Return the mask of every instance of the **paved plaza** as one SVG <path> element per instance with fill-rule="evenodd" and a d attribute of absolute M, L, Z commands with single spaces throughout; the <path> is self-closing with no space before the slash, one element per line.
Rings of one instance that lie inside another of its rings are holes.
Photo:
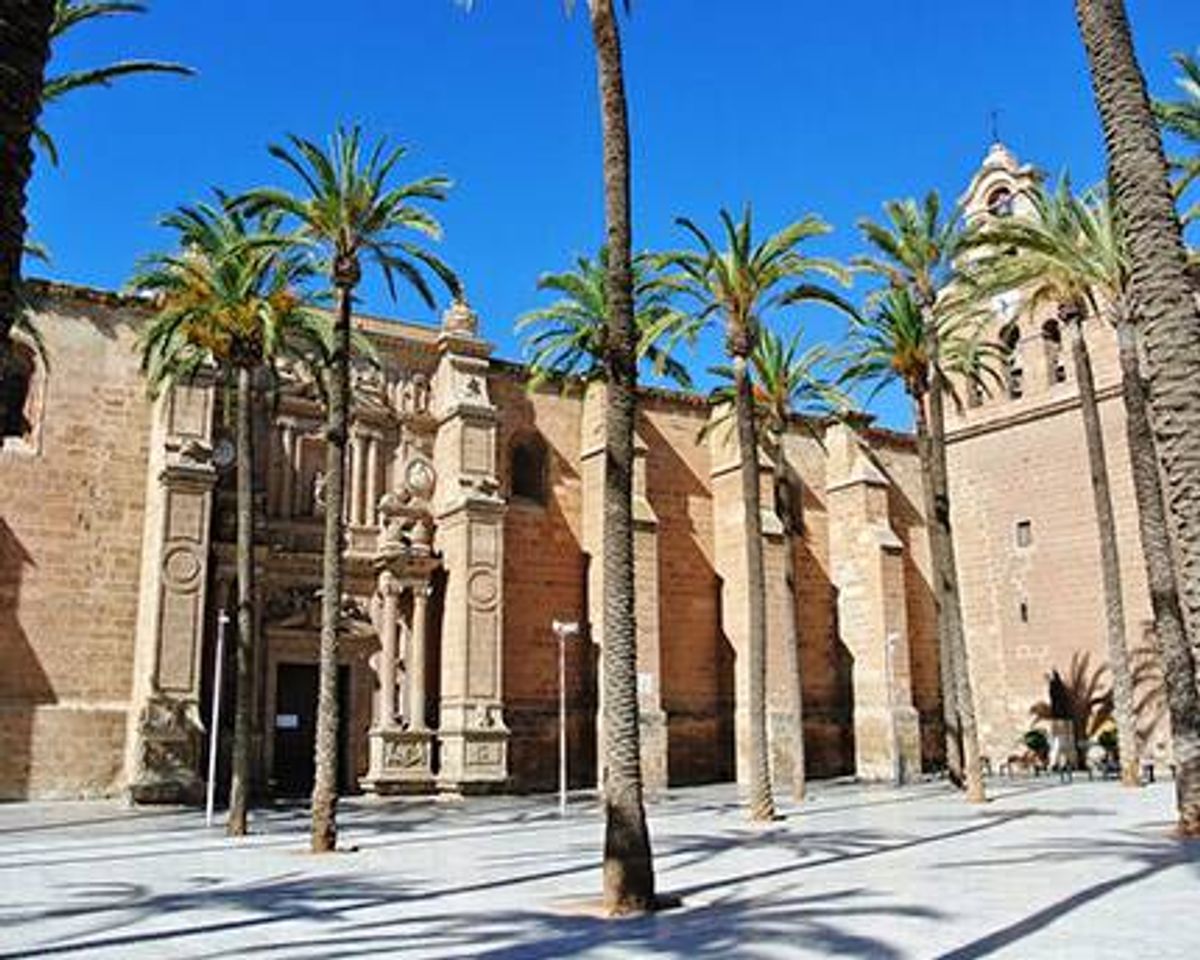
<path fill-rule="evenodd" d="M 682 907 L 652 917 L 603 922 L 581 908 L 600 888 L 598 861 L 602 830 L 594 801 L 580 797 L 561 820 L 552 798 L 481 798 L 459 803 L 350 801 L 342 809 L 342 842 L 350 851 L 320 858 L 305 853 L 307 819 L 302 809 L 260 812 L 249 840 L 231 842 L 193 810 L 130 810 L 113 802 L 0 805 L 0 957 L 475 957 L 498 958 L 615 957 L 1049 957 L 1196 958 L 1200 953 L 1200 846 L 1171 839 L 1172 784 L 1128 792 L 1113 783 L 1037 779 L 992 785 L 994 799 L 982 808 L 969 808 L 940 783 L 894 789 L 819 783 L 801 811 L 785 806 L 786 820 L 760 829 L 743 822 L 732 786 L 674 791 L 650 810 L 660 889 L 682 898 Z"/>

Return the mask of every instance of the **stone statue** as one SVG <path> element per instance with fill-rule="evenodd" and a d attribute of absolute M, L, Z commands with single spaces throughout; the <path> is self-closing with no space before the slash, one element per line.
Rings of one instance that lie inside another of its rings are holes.
<path fill-rule="evenodd" d="M 315 517 L 320 517 L 324 515 L 326 503 L 326 478 L 324 472 L 318 470 L 313 474 L 312 489 L 312 515 Z"/>

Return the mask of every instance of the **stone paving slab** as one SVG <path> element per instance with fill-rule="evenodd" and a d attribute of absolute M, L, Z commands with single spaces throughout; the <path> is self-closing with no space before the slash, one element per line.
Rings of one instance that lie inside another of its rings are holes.
<path fill-rule="evenodd" d="M 194 810 L 130 810 L 114 802 L 0 804 L 0 958 L 431 957 L 525 958 L 592 957 L 782 958 L 787 957 L 954 958 L 1200 958 L 1200 847 L 1170 838 L 1172 784 L 1131 791 L 1112 783 L 1030 781 L 993 785 L 993 801 L 970 808 L 942 784 L 891 788 L 819 784 L 801 809 L 785 807 L 787 820 L 761 828 L 745 823 L 731 786 L 676 791 L 650 808 L 660 890 L 683 897 L 681 908 L 651 917 L 609 922 L 572 912 L 572 905 L 599 892 L 602 827 L 594 800 L 577 801 L 562 820 L 551 798 L 480 798 L 458 803 L 353 800 L 342 805 L 342 842 L 355 850 L 317 858 L 305 852 L 307 820 L 303 809 L 258 811 L 249 839 L 232 842 Z"/>

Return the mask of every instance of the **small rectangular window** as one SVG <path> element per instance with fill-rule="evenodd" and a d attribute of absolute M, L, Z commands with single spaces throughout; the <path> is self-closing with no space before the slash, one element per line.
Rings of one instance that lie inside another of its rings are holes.
<path fill-rule="evenodd" d="M 1019 607 L 1019 612 L 1021 623 L 1029 623 L 1029 605 L 1027 600 L 1021 600 Z"/>
<path fill-rule="evenodd" d="M 1015 538 L 1017 547 L 1022 548 L 1030 547 L 1032 543 L 1032 524 L 1030 520 L 1021 520 L 1016 522 L 1015 533 Z"/>

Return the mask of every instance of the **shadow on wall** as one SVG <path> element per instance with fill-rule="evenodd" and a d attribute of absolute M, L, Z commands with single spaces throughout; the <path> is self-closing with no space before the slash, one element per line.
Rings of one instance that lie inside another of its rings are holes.
<path fill-rule="evenodd" d="M 588 558 L 567 511 L 581 494 L 581 473 L 554 441 L 554 430 L 539 421 L 539 411 L 522 385 L 499 377 L 492 381 L 493 399 L 503 411 L 497 442 L 497 471 L 501 492 L 509 504 L 504 520 L 504 717 L 510 731 L 509 756 L 510 789 L 525 791 L 554 790 L 558 781 L 558 647 L 550 626 L 555 619 L 579 622 L 584 628 L 584 638 L 566 643 L 568 773 L 572 787 L 596 786 L 597 695 L 596 647 L 586 637 Z M 553 406 L 542 414 L 554 423 Z"/>
<path fill-rule="evenodd" d="M 735 729 L 734 650 L 722 627 L 722 583 L 702 545 L 703 532 L 697 529 L 691 510 L 701 502 L 711 517 L 711 492 L 706 482 L 677 450 L 676 444 L 695 444 L 695 432 L 670 436 L 644 410 L 638 420 L 638 433 L 647 446 L 647 496 L 658 521 L 661 694 L 668 725 L 668 782 L 673 785 L 732 781 L 735 776 Z"/>
<path fill-rule="evenodd" d="M 0 799 L 23 798 L 29 785 L 34 714 L 37 705 L 56 703 L 57 697 L 20 621 L 20 600 L 22 584 L 27 567 L 36 567 L 35 562 L 4 518 L 0 518 L 0 666 Z"/>
<path fill-rule="evenodd" d="M 838 603 L 837 590 L 819 561 L 809 540 L 812 525 L 807 518 L 825 508 L 799 477 L 792 475 L 792 489 L 800 491 L 802 499 L 801 532 L 794 538 L 797 616 L 802 673 L 806 776 L 815 779 L 853 774 L 855 769 L 853 657 L 841 639 L 837 616 Z"/>
<path fill-rule="evenodd" d="M 889 513 L 892 527 L 904 544 L 903 562 L 906 593 L 906 614 L 909 636 L 911 682 L 913 706 L 918 710 L 922 769 L 926 771 L 942 769 L 946 764 L 944 719 L 942 710 L 940 657 L 938 648 L 936 603 L 932 585 L 917 564 L 914 537 L 925 545 L 927 534 L 923 510 L 914 504 L 883 460 L 868 450 L 874 464 L 889 478 Z"/>
<path fill-rule="evenodd" d="M 1065 672 L 1055 668 L 1047 677 L 1048 699 L 1035 703 L 1029 711 L 1034 720 L 1047 722 L 1053 719 L 1062 719 L 1071 721 L 1075 743 L 1083 744 L 1095 738 L 1115 719 L 1109 667 L 1105 662 L 1092 668 L 1090 652 L 1075 651 Z M 1129 655 L 1134 691 L 1134 710 L 1137 742 L 1143 756 L 1161 756 L 1166 754 L 1164 727 L 1166 708 L 1161 662 L 1152 644 L 1130 650 Z"/>

